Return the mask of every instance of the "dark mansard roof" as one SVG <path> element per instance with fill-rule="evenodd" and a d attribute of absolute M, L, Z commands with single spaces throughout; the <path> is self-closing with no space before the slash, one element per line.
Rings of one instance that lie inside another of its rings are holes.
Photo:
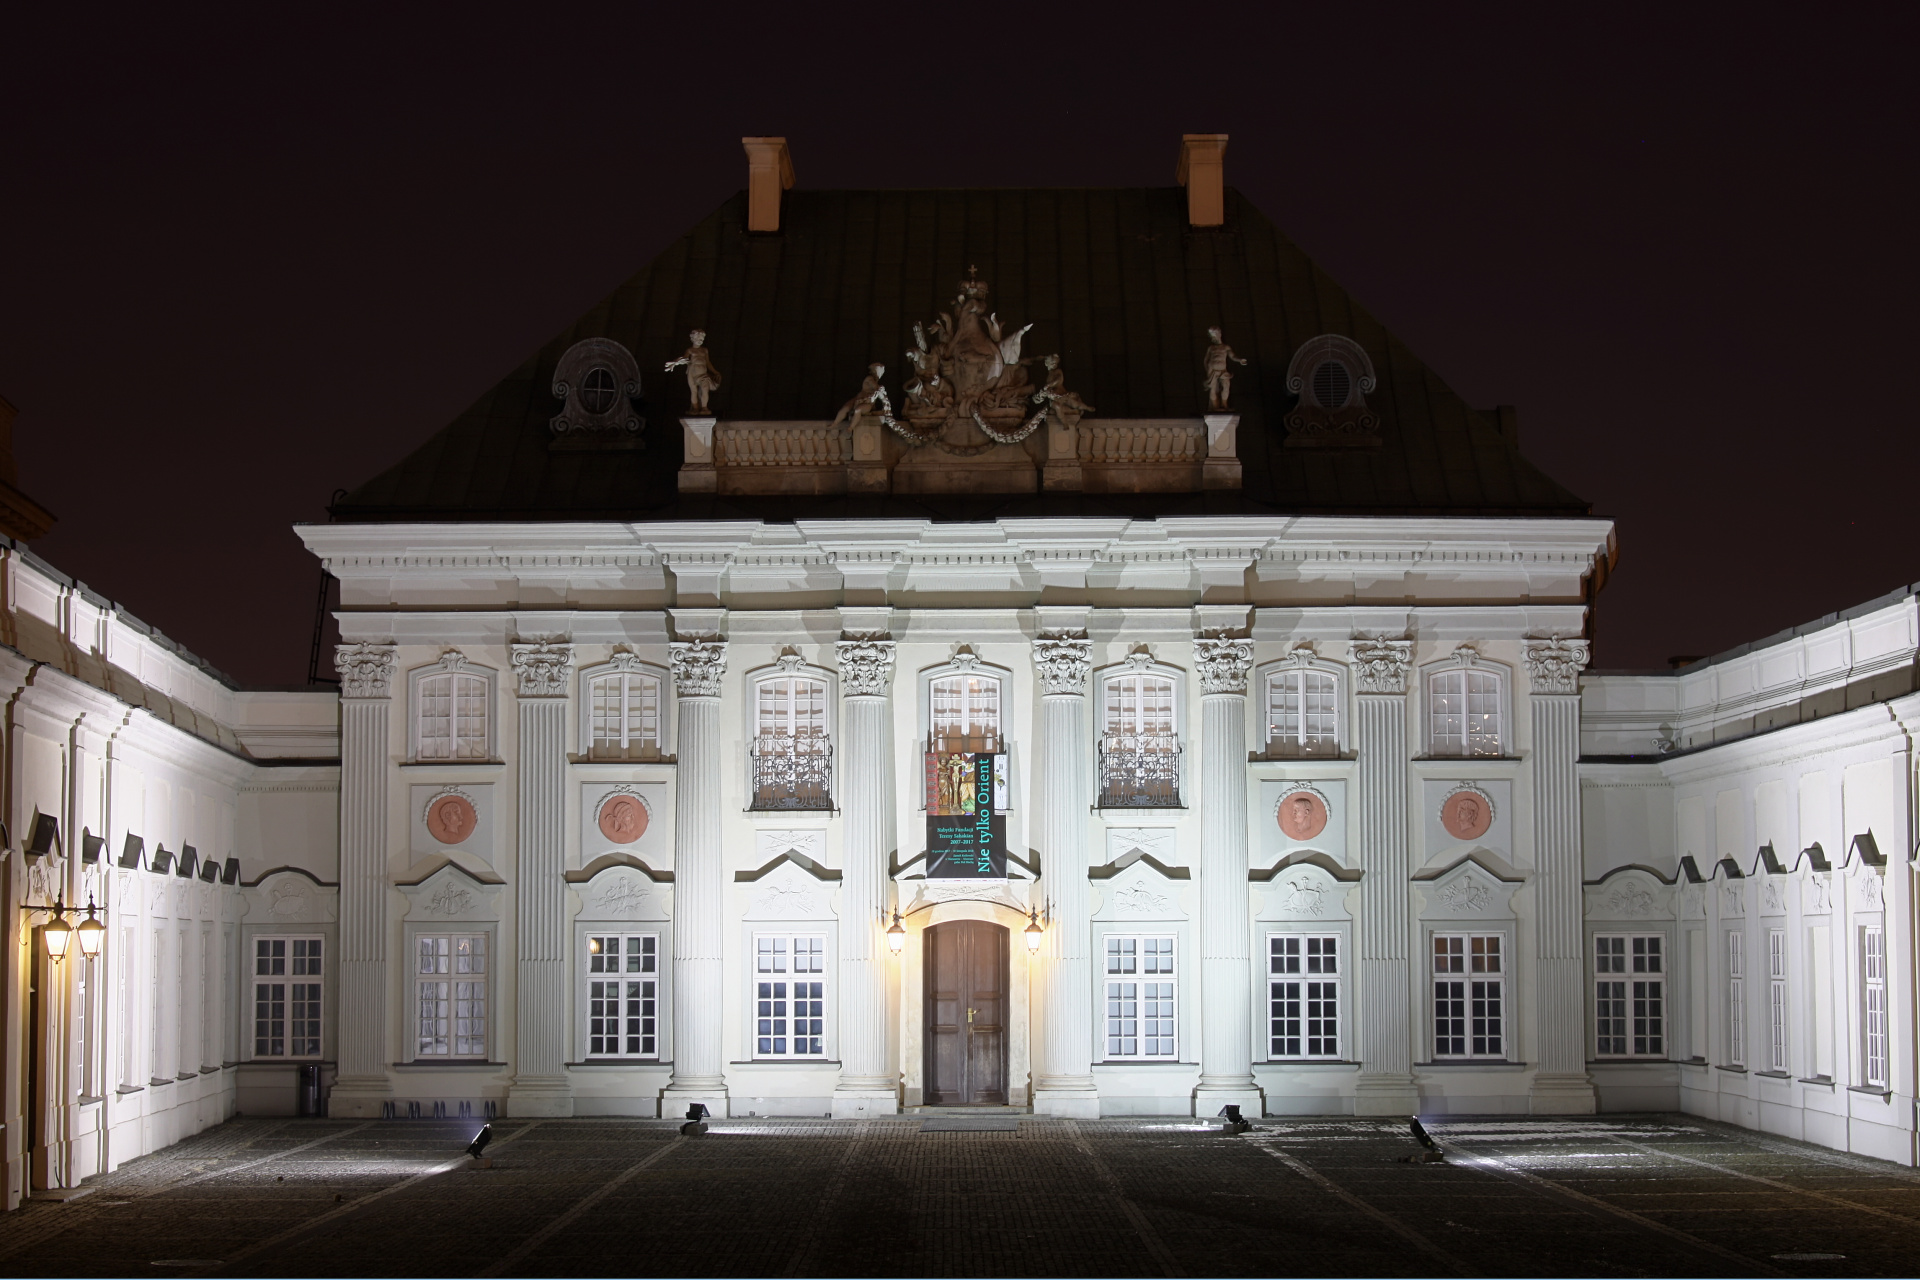
<path fill-rule="evenodd" d="M 1190 228 L 1183 189 L 1136 189 L 788 191 L 778 233 L 748 233 L 745 192 L 737 194 L 521 364 L 410 456 L 334 503 L 334 519 L 349 521 L 668 519 L 908 516 L 954 519 L 1049 515 L 1151 516 L 1224 513 L 1584 516 L 1590 506 L 1526 461 L 1490 411 L 1475 411 L 1312 262 L 1243 196 L 1229 188 L 1223 228 Z M 1232 384 L 1245 489 L 1185 494 L 715 496 L 678 493 L 686 383 L 661 365 L 684 350 L 689 329 L 704 328 L 723 380 L 711 408 L 723 421 L 826 420 L 857 390 L 868 362 L 884 361 L 896 405 L 911 326 L 946 310 L 971 266 L 990 287 L 990 306 L 1014 326 L 1032 322 L 1028 353 L 1059 352 L 1069 387 L 1099 410 L 1091 419 L 1196 418 L 1206 411 L 1201 362 L 1211 324 L 1250 362 Z M 1325 332 L 1349 336 L 1369 352 L 1380 386 L 1366 401 L 1379 416 L 1381 444 L 1368 448 L 1284 449 L 1287 366 L 1301 343 Z M 556 362 L 576 341 L 597 336 L 616 339 L 637 357 L 644 387 L 645 451 L 551 451 L 549 423 L 561 406 L 551 392 Z"/>

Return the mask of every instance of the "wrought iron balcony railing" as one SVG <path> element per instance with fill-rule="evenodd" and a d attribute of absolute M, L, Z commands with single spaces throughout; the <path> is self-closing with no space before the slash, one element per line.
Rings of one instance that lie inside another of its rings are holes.
<path fill-rule="evenodd" d="M 759 810 L 823 810 L 831 808 L 832 741 L 824 734 L 763 734 L 756 737 L 750 748 L 754 789 L 753 808 Z"/>
<path fill-rule="evenodd" d="M 1098 757 L 1101 808 L 1142 807 L 1181 807 L 1179 792 L 1181 749 L 1177 734 L 1105 734 L 1099 740 Z"/>

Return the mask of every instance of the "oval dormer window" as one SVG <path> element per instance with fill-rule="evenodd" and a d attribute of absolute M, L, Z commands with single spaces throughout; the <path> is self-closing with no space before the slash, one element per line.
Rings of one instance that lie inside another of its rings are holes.
<path fill-rule="evenodd" d="M 1340 360 L 1328 359 L 1319 364 L 1311 376 L 1311 388 L 1316 403 L 1323 410 L 1337 410 L 1345 406 L 1351 392 L 1352 378 L 1346 366 Z"/>
<path fill-rule="evenodd" d="M 581 386 L 580 397 L 581 406 L 588 412 L 594 414 L 603 414 L 611 410 L 616 401 L 618 389 L 616 380 L 611 370 L 603 366 L 596 366 L 587 373 Z"/>

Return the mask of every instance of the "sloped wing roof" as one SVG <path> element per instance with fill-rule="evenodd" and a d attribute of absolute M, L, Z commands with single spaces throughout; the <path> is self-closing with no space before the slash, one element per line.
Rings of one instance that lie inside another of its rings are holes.
<path fill-rule="evenodd" d="M 1147 516 L 1202 513 L 1581 515 L 1590 507 L 1525 460 L 1488 414 L 1472 409 L 1237 192 L 1229 190 L 1223 228 L 1191 229 L 1181 188 L 789 191 L 777 234 L 747 233 L 745 192 L 738 193 L 508 375 L 414 453 L 333 505 L 337 521 L 787 518 L 911 514 L 956 520 L 1041 514 Z M 1009 325 L 1033 324 L 1026 351 L 1060 354 L 1068 385 L 1107 418 L 1195 418 L 1205 412 L 1202 358 L 1212 324 L 1250 365 L 1233 371 L 1245 489 L 1188 494 L 721 496 L 678 493 L 685 381 L 660 367 L 685 349 L 688 330 L 702 327 L 723 380 L 711 411 L 733 421 L 827 420 L 857 388 L 869 362 L 883 361 L 896 405 L 911 326 L 947 309 L 971 266 L 990 287 L 990 305 Z M 644 451 L 550 452 L 554 367 L 572 343 L 607 336 L 631 349 L 643 373 Z M 1300 344 L 1324 332 L 1350 336 L 1370 354 L 1380 385 L 1367 401 L 1382 420 L 1373 448 L 1284 449 L 1287 365 Z"/>

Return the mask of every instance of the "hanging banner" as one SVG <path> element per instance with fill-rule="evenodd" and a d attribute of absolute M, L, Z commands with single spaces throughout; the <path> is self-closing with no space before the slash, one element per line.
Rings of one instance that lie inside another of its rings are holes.
<path fill-rule="evenodd" d="M 926 754 L 927 812 L 927 875 L 929 879 L 1004 879 L 1006 875 L 1005 817 L 995 811 L 1005 799 L 1004 757 L 983 753 L 931 753 Z"/>

